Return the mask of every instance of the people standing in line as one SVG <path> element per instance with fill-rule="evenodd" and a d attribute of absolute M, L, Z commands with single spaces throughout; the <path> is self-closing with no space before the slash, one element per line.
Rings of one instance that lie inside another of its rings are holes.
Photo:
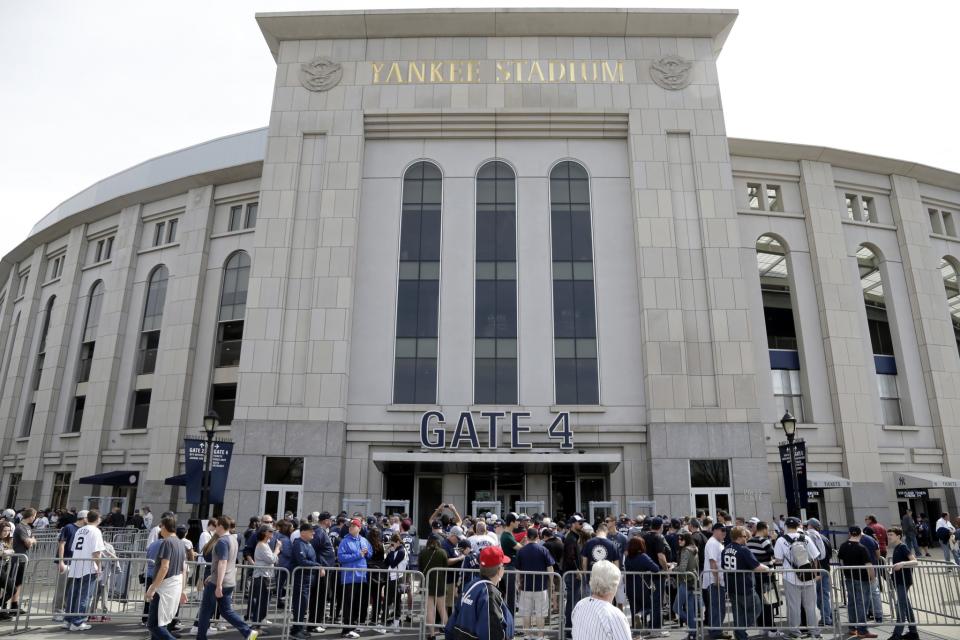
<path fill-rule="evenodd" d="M 879 574 L 876 570 L 870 581 L 870 590 L 868 596 L 867 618 L 882 623 L 883 615 L 882 600 L 879 585 Z M 862 529 L 863 534 L 860 540 L 861 544 L 867 549 L 869 558 L 874 567 L 878 567 L 882 564 L 879 551 L 879 544 L 871 527 L 867 526 Z"/>
<path fill-rule="evenodd" d="M 368 540 L 360 535 L 362 522 L 358 517 L 349 522 L 348 534 L 341 539 L 338 550 L 338 558 L 342 567 L 341 578 L 343 591 L 341 600 L 343 624 L 342 637 L 351 638 L 359 638 L 354 626 L 364 623 L 366 611 L 366 596 L 367 574 L 364 570 L 367 566 L 367 559 L 372 555 L 372 549 Z"/>
<path fill-rule="evenodd" d="M 719 640 L 723 635 L 721 629 L 725 612 L 725 578 L 721 571 L 722 554 L 724 549 L 723 541 L 726 536 L 726 530 L 722 523 L 716 523 L 711 530 L 712 534 L 705 545 L 704 556 L 704 562 L 701 583 L 704 601 L 704 625 L 709 628 L 709 637 L 714 640 Z"/>
<path fill-rule="evenodd" d="M 865 518 L 865 527 L 870 527 L 873 532 L 874 538 L 877 542 L 879 547 L 879 560 L 885 560 L 887 557 L 887 529 L 879 522 L 874 514 L 868 514 Z"/>
<path fill-rule="evenodd" d="M 917 527 L 912 510 L 907 508 L 901 520 L 901 528 L 903 532 L 904 543 L 909 547 L 918 558 L 921 554 L 918 539 L 918 535 Z"/>
<path fill-rule="evenodd" d="M 69 569 L 69 561 L 72 557 L 72 542 L 77 531 L 86 524 L 87 510 L 82 510 L 77 515 L 77 519 L 64 525 L 60 530 L 58 536 L 58 547 L 57 556 L 59 560 L 58 565 L 58 572 L 54 597 L 55 614 L 53 620 L 55 622 L 62 622 L 65 609 L 65 601 L 69 579 L 68 575 Z"/>
<path fill-rule="evenodd" d="M 876 634 L 870 632 L 866 626 L 866 619 L 870 590 L 870 582 L 875 576 L 875 571 L 867 550 L 861 543 L 862 531 L 859 526 L 850 526 L 848 540 L 841 545 L 838 551 L 838 557 L 843 567 L 848 568 L 843 571 L 843 576 L 846 593 L 849 630 L 849 635 L 861 638 L 877 638 Z"/>
<path fill-rule="evenodd" d="M 13 550 L 16 555 L 27 555 L 36 543 L 32 532 L 32 525 L 36 518 L 37 514 L 36 510 L 32 508 L 26 508 L 21 513 L 20 521 L 15 524 L 13 535 Z M 27 563 L 15 561 L 15 588 L 10 605 L 13 614 L 26 612 L 20 608 L 20 596 Z"/>
<path fill-rule="evenodd" d="M 755 583 L 756 589 L 761 602 L 760 624 L 764 631 L 764 635 L 769 638 L 776 636 L 775 625 L 775 615 L 780 603 L 776 577 L 768 572 L 757 576 Z M 775 561 L 774 545 L 770 537 L 767 523 L 763 521 L 757 521 L 753 526 L 754 535 L 748 539 L 747 546 L 759 563 L 772 569 Z"/>
<path fill-rule="evenodd" d="M 100 557 L 106 549 L 99 526 L 100 514 L 95 510 L 88 510 L 86 524 L 77 531 L 72 542 L 72 555 L 68 575 L 70 579 L 67 589 L 67 601 L 66 610 L 73 615 L 64 615 L 63 628 L 72 631 L 83 631 L 92 628 L 86 622 L 86 614 L 89 609 L 97 578 L 100 573 Z"/>
<path fill-rule="evenodd" d="M 385 601 L 387 576 L 385 571 L 386 567 L 386 550 L 383 544 L 379 528 L 370 528 L 367 535 L 367 539 L 371 547 L 371 552 L 367 560 L 368 594 L 370 606 L 370 624 L 374 626 L 374 631 L 381 634 L 386 634 L 386 614 Z"/>
<path fill-rule="evenodd" d="M 960 564 L 960 558 L 956 558 L 951 548 L 951 543 L 956 529 L 951 521 L 948 512 L 942 512 L 934 527 L 934 533 L 937 541 L 943 553 L 945 562 L 950 563 L 956 563 Z"/>
<path fill-rule="evenodd" d="M 248 620 L 256 624 L 258 629 L 265 624 L 269 624 L 266 615 L 270 599 L 270 588 L 275 573 L 274 568 L 279 562 L 282 549 L 282 542 L 278 540 L 271 549 L 270 543 L 275 533 L 273 528 L 268 525 L 261 525 L 257 533 L 257 543 L 254 553 L 254 564 L 257 568 L 253 569 L 248 606 Z"/>
<path fill-rule="evenodd" d="M 292 619 L 291 636 L 300 639 L 309 637 L 309 633 L 306 628 L 306 623 L 309 612 L 309 605 L 312 599 L 312 592 L 319 573 L 322 569 L 317 569 L 322 565 L 318 562 L 315 550 L 312 544 L 315 533 L 312 525 L 308 522 L 303 522 L 299 528 L 300 536 L 292 541 L 292 557 L 291 561 L 292 573 L 291 591 L 292 605 Z"/>
<path fill-rule="evenodd" d="M 738 640 L 747 640 L 748 636 L 747 629 L 755 625 L 761 609 L 761 602 L 756 590 L 753 573 L 757 572 L 761 573 L 769 571 L 768 567 L 760 563 L 746 545 L 748 533 L 744 527 L 735 526 L 729 532 L 730 544 L 725 548 L 722 554 L 723 571 L 727 573 L 725 582 L 731 603 L 735 626 L 734 637 Z M 790 524 L 789 518 L 786 524 L 789 530 Z M 815 632 L 813 637 L 820 637 Z"/>
<path fill-rule="evenodd" d="M 539 533 L 535 528 L 529 527 L 522 546 L 516 554 L 516 570 L 524 572 L 531 572 L 544 575 L 523 575 L 520 580 L 519 612 L 535 635 L 538 635 L 544 621 L 549 618 L 550 610 L 549 592 L 552 586 L 555 560 L 547 548 L 540 542 Z"/>
<path fill-rule="evenodd" d="M 161 520 L 160 539 L 155 559 L 155 564 L 151 582 L 145 591 L 144 600 L 150 604 L 147 627 L 153 640 L 174 640 L 175 636 L 166 627 L 173 621 L 180 604 L 186 603 L 186 549 L 176 534 L 177 526 L 175 517 L 168 517 Z"/>
<path fill-rule="evenodd" d="M 673 608 L 682 624 L 686 624 L 688 631 L 687 640 L 695 640 L 698 617 L 700 595 L 696 586 L 699 573 L 699 552 L 693 536 L 689 531 L 681 531 L 678 535 L 678 561 L 674 569 L 677 580 L 677 590 Z"/>
<path fill-rule="evenodd" d="M 817 567 L 820 551 L 812 539 L 800 530 L 800 520 L 795 517 L 788 517 L 785 521 L 785 533 L 777 539 L 774 548 L 774 558 L 785 568 L 784 587 L 787 609 L 788 636 L 797 638 L 801 637 L 801 608 L 806 616 L 807 628 L 814 637 L 819 637 L 818 627 L 816 582 L 818 575 Z"/>
<path fill-rule="evenodd" d="M 580 600 L 583 590 L 583 583 L 578 573 L 580 569 L 580 534 L 583 524 L 583 518 L 575 513 L 567 521 L 568 530 L 563 540 L 563 552 L 560 565 L 565 596 L 565 605 L 564 609 L 565 623 L 567 629 L 571 628 L 571 616 L 574 605 Z"/>
<path fill-rule="evenodd" d="M 430 640 L 436 639 L 436 634 L 430 634 L 430 630 L 434 625 L 437 616 L 439 616 L 441 626 L 445 627 L 448 621 L 447 611 L 445 605 L 445 588 L 446 582 L 444 572 L 435 569 L 445 569 L 447 565 L 447 555 L 440 545 L 443 538 L 440 534 L 430 534 L 427 539 L 425 547 L 420 553 L 419 562 L 420 571 L 426 578 L 426 626 Z"/>
<path fill-rule="evenodd" d="M 389 570 L 386 592 L 386 607 L 388 619 L 388 625 L 395 633 L 400 629 L 402 604 L 401 595 L 401 587 L 404 583 L 404 573 L 407 569 L 409 560 L 404 543 L 399 533 L 392 532 L 389 542 L 389 549 L 386 555 L 385 562 L 386 566 Z"/>
<path fill-rule="evenodd" d="M 10 575 L 17 570 L 12 561 L 14 553 L 12 546 L 12 540 L 14 524 L 4 519 L 0 523 L 0 611 L 0 620 L 9 620 L 12 616 L 7 610 L 9 601 L 12 597 L 14 589 L 14 575 Z"/>
<path fill-rule="evenodd" d="M 891 604 L 897 624 L 894 628 L 893 633 L 888 640 L 920 640 L 916 624 L 916 619 L 909 596 L 909 591 L 913 584 L 913 568 L 919 564 L 913 551 L 904 541 L 904 534 L 901 527 L 893 526 L 887 530 L 889 546 L 892 550 L 891 578 L 895 594 L 895 601 Z M 908 630 L 904 633 L 905 625 Z"/>
<path fill-rule="evenodd" d="M 221 617 L 232 625 L 248 640 L 256 640 L 258 632 L 250 628 L 232 608 L 231 598 L 236 585 L 236 563 L 238 556 L 238 541 L 233 532 L 234 520 L 228 516 L 221 515 L 217 519 L 217 538 L 211 551 L 210 575 L 205 581 L 198 617 L 197 630 L 197 640 L 206 640 L 211 618 L 218 606 Z"/>
<path fill-rule="evenodd" d="M 829 538 L 821 534 L 822 526 L 819 520 L 815 518 L 810 518 L 807 523 L 807 533 L 814 542 L 820 552 L 820 556 L 818 560 L 819 568 L 823 570 L 816 583 L 817 601 L 817 606 L 820 613 L 820 619 L 823 626 L 833 627 L 832 581 L 831 567 L 834 551 L 833 546 Z"/>
<path fill-rule="evenodd" d="M 663 582 L 657 574 L 661 569 L 660 565 L 650 557 L 645 540 L 640 536 L 634 536 L 629 539 L 624 562 L 624 570 L 630 573 L 624 578 L 626 599 L 630 606 L 631 614 L 640 617 L 640 627 L 645 629 L 648 637 L 659 636 L 662 625 L 662 600 Z"/>
<path fill-rule="evenodd" d="M 323 633 L 327 630 L 323 625 L 326 610 L 328 594 L 328 586 L 334 576 L 328 574 L 327 569 L 336 566 L 336 551 L 330 532 L 332 521 L 332 516 L 329 512 L 325 511 L 316 515 L 316 526 L 314 526 L 314 534 L 311 544 L 314 549 L 317 561 L 321 566 L 314 584 L 309 606 L 309 619 L 312 625 L 309 630 L 316 633 Z"/>
<path fill-rule="evenodd" d="M 631 640 L 631 630 L 626 616 L 613 603 L 621 578 L 621 573 L 615 564 L 607 560 L 599 560 L 592 565 L 590 572 L 590 595 L 578 601 L 574 607 L 571 615 L 573 640 Z"/>

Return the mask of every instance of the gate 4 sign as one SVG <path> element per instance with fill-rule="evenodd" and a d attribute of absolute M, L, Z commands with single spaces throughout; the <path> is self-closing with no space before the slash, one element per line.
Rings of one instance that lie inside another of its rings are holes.
<path fill-rule="evenodd" d="M 449 439 L 444 414 L 439 411 L 429 411 L 422 415 L 420 423 L 420 441 L 422 447 L 435 450 L 448 448 L 456 449 L 465 443 L 472 449 L 482 449 L 477 425 L 478 421 L 486 434 L 487 449 L 495 449 L 499 448 L 500 420 L 506 418 L 506 412 L 487 411 L 479 413 L 480 419 L 476 422 L 472 413 L 468 411 L 460 412 L 456 425 Z M 512 412 L 510 416 L 510 449 L 532 449 L 534 444 L 523 439 L 534 428 L 522 421 L 531 417 L 530 412 Z M 557 414 L 550 426 L 546 429 L 548 438 L 558 441 L 560 449 L 567 450 L 573 448 L 573 433 L 570 427 L 569 415 L 566 411 Z"/>

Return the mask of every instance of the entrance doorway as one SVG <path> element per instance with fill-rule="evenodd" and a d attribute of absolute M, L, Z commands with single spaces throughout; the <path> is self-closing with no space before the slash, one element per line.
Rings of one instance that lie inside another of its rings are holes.
<path fill-rule="evenodd" d="M 291 512 L 299 518 L 302 499 L 302 486 L 280 485 L 264 485 L 262 492 L 262 508 L 261 513 L 272 515 L 276 521 L 282 519 L 287 511 Z"/>
<path fill-rule="evenodd" d="M 704 460 L 690 460 L 691 509 L 695 512 L 703 510 L 715 518 L 721 510 L 729 513 L 733 512 L 732 490 L 730 476 L 729 461 L 724 459 L 708 459 Z"/>
<path fill-rule="evenodd" d="M 730 491 L 725 489 L 697 489 L 691 491 L 691 507 L 694 513 L 703 510 L 715 518 L 720 510 L 731 513 L 731 502 Z"/>
<path fill-rule="evenodd" d="M 441 476 L 419 476 L 416 485 L 417 493 L 415 497 L 417 535 L 425 539 L 430 535 L 431 529 L 429 518 L 437 506 L 444 502 L 442 486 L 443 481 Z"/>

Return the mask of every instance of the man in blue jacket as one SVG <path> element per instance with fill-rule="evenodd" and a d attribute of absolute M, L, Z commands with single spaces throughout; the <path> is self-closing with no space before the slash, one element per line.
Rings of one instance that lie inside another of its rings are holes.
<path fill-rule="evenodd" d="M 342 570 L 343 595 L 341 613 L 344 625 L 342 637 L 349 638 L 360 638 L 353 625 L 363 624 L 366 616 L 366 604 L 367 560 L 372 554 L 372 549 L 368 540 L 360 535 L 362 522 L 358 517 L 350 521 L 347 535 L 342 538 L 338 548 L 338 557 Z"/>
<path fill-rule="evenodd" d="M 312 568 L 321 566 L 311 543 L 314 535 L 313 526 L 305 522 L 300 526 L 300 537 L 293 541 L 292 564 L 293 574 L 291 598 L 293 598 L 293 620 L 294 624 L 291 630 L 291 637 L 301 640 L 309 637 L 303 622 L 308 609 L 311 590 L 318 570 Z"/>
<path fill-rule="evenodd" d="M 328 532 L 331 524 L 332 515 L 328 512 L 324 511 L 317 516 L 318 523 L 314 530 L 314 535 L 311 543 L 316 554 L 317 560 L 322 567 L 333 567 L 336 563 L 336 553 Z M 312 630 L 317 633 L 324 633 L 325 629 L 322 625 L 325 616 L 326 608 L 328 576 L 324 569 L 320 569 L 310 602 L 310 611 L 309 620 L 314 626 Z"/>
<path fill-rule="evenodd" d="M 506 605 L 497 586 L 504 575 L 505 565 L 511 562 L 499 546 L 490 546 L 482 550 L 479 555 L 480 575 L 464 587 L 463 595 L 456 601 L 454 611 L 445 628 L 446 637 L 452 637 L 454 626 L 475 635 L 479 640 L 510 640 L 514 634 L 514 621 L 511 611 Z"/>

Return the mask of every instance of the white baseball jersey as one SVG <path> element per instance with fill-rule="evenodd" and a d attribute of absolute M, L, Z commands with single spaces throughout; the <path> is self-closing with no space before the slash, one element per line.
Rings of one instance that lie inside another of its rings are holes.
<path fill-rule="evenodd" d="M 72 578 L 79 578 L 89 574 L 97 573 L 97 566 L 93 560 L 95 552 L 103 553 L 106 549 L 102 534 L 97 526 L 88 524 L 82 527 L 75 533 L 71 547 L 73 553 L 68 576 Z"/>

